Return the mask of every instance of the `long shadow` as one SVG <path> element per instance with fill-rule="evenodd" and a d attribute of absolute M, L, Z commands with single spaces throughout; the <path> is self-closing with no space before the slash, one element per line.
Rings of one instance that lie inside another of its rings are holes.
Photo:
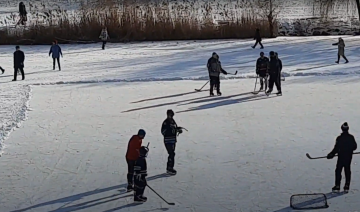
<path fill-rule="evenodd" d="M 125 208 L 133 207 L 139 205 L 138 203 L 129 203 L 131 204 L 124 205 L 119 207 L 104 211 L 105 212 L 111 212 L 118 211 Z M 168 208 L 157 208 L 159 209 L 146 210 L 142 212 L 146 212 L 159 210 L 164 211 L 166 211 L 170 209 Z"/>
<path fill-rule="evenodd" d="M 309 205 L 322 202 L 324 200 L 321 198 L 317 198 L 313 200 L 308 200 L 301 203 L 300 204 L 304 207 L 309 206 Z M 336 193 L 330 192 L 324 195 L 327 197 L 327 200 L 341 196 L 345 194 L 344 192 Z M 300 210 L 296 210 L 292 209 L 289 205 L 289 207 L 283 208 L 272 212 L 287 212 L 294 211 L 298 211 Z"/>
<path fill-rule="evenodd" d="M 134 102 L 130 102 L 133 103 L 139 103 L 147 101 L 159 100 L 160 99 L 172 98 L 176 97 L 183 96 L 191 94 L 200 93 L 196 91 L 192 91 L 194 92 L 190 92 L 177 94 L 165 96 L 152 98 L 141 100 Z M 209 89 L 205 90 L 201 90 L 204 91 L 209 91 Z"/>
<path fill-rule="evenodd" d="M 39 71 L 27 73 L 25 71 L 25 78 L 28 74 L 29 75 L 40 73 L 45 73 L 49 72 L 47 73 L 54 72 L 54 73 L 59 71 L 49 70 L 41 70 L 43 71 Z M 0 78 L 9 77 L 13 77 L 13 74 L 8 75 L 10 74 L 6 75 L 1 75 Z M 21 76 L 21 74 L 19 75 L 18 73 L 18 76 Z M 12 72 L 10 73 L 13 73 L 13 69 Z"/>
<path fill-rule="evenodd" d="M 22 212 L 42 207 L 47 206 L 54 204 L 61 203 L 67 204 L 75 201 L 80 200 L 85 197 L 102 193 L 122 188 L 126 188 L 127 184 L 128 183 L 123 184 L 100 189 L 95 189 L 95 190 L 82 193 L 62 198 L 34 205 L 23 209 L 16 210 L 10 211 L 13 212 Z M 150 181 L 162 178 L 168 177 L 170 176 L 165 173 L 161 174 L 160 174 L 147 178 L 148 181 Z"/>
<path fill-rule="evenodd" d="M 191 101 L 183 104 L 178 105 L 180 106 L 192 104 L 194 104 L 208 102 L 220 100 L 223 100 L 231 98 L 245 95 L 249 95 L 253 93 L 249 92 L 247 92 L 245 93 L 238 94 L 227 96 L 216 97 L 212 98 L 210 97 L 206 99 L 200 100 Z"/>
<path fill-rule="evenodd" d="M 195 111 L 209 109 L 224 106 L 241 103 L 255 101 L 278 97 L 279 96 L 267 96 L 264 94 L 262 95 L 257 95 L 245 97 L 237 99 L 233 99 L 217 102 L 206 104 L 191 108 L 187 110 L 182 111 L 178 111 L 177 113 L 181 113 Z"/>

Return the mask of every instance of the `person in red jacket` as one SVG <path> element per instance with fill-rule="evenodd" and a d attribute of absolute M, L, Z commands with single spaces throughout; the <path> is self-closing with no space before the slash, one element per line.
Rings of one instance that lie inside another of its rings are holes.
<path fill-rule="evenodd" d="M 139 158 L 140 154 L 139 149 L 141 148 L 142 144 L 142 139 L 144 139 L 146 132 L 142 129 L 140 129 L 137 135 L 133 135 L 130 140 L 128 144 L 128 146 L 126 154 L 126 159 L 128 167 L 127 179 L 128 183 L 127 190 L 129 192 L 133 190 L 134 186 L 133 180 L 134 176 L 134 171 L 135 161 Z"/>

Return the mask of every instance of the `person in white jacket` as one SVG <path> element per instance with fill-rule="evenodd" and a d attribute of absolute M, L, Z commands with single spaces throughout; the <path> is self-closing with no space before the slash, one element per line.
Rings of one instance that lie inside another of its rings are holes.
<path fill-rule="evenodd" d="M 343 39 L 340 37 L 338 42 L 333 44 L 333 45 L 337 45 L 338 47 L 338 61 L 337 59 L 336 63 L 339 63 L 340 57 L 341 56 L 347 61 L 344 63 L 348 63 L 349 62 L 344 53 L 345 44 Z"/>
<path fill-rule="evenodd" d="M 107 27 L 104 27 L 101 32 L 100 36 L 99 37 L 102 41 L 102 48 L 104 51 L 106 43 L 108 39 L 110 39 L 109 35 L 108 34 Z"/>

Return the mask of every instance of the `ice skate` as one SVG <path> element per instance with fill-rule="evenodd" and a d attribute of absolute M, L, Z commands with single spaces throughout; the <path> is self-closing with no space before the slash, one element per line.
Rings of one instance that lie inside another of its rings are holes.
<path fill-rule="evenodd" d="M 177 173 L 177 171 L 176 170 L 172 168 L 168 168 L 167 170 L 167 174 L 172 175 L 176 175 Z"/>
<path fill-rule="evenodd" d="M 332 192 L 339 192 L 340 190 L 340 186 L 335 186 L 332 188 Z"/>
<path fill-rule="evenodd" d="M 344 192 L 347 193 L 349 192 L 349 185 L 345 185 L 344 188 Z"/>
<path fill-rule="evenodd" d="M 127 192 L 130 192 L 134 190 L 133 185 L 129 184 L 128 184 L 127 188 Z"/>
<path fill-rule="evenodd" d="M 143 203 L 147 201 L 147 199 L 145 199 L 140 195 L 136 196 L 134 196 L 134 202 L 139 203 Z"/>

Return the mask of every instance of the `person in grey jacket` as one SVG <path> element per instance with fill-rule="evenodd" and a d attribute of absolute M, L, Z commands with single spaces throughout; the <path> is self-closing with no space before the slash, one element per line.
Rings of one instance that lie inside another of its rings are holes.
<path fill-rule="evenodd" d="M 345 44 L 343 39 L 340 37 L 338 42 L 333 44 L 333 45 L 337 45 L 338 47 L 338 60 L 334 62 L 339 63 L 340 57 L 341 56 L 347 61 L 344 63 L 348 63 L 349 62 L 344 53 Z"/>
<path fill-rule="evenodd" d="M 52 55 L 53 61 L 53 70 L 55 70 L 55 60 L 57 60 L 59 71 L 61 71 L 60 60 L 60 55 L 63 56 L 62 53 L 62 51 L 60 47 L 57 42 L 58 41 L 54 41 L 52 44 L 52 45 L 49 52 L 49 56 Z"/>
<path fill-rule="evenodd" d="M 227 75 L 227 72 L 222 68 L 221 63 L 219 60 L 219 57 L 217 53 L 215 52 L 214 51 L 211 58 L 209 58 L 207 65 L 208 70 L 210 79 L 210 96 L 214 96 L 213 90 L 215 85 L 217 91 L 217 95 L 220 96 L 223 94 L 220 91 L 220 73 Z"/>
<path fill-rule="evenodd" d="M 102 50 L 105 50 L 105 46 L 106 44 L 108 39 L 110 39 L 109 35 L 108 34 L 107 27 L 104 27 L 101 32 L 100 36 L 99 37 L 102 41 Z"/>

